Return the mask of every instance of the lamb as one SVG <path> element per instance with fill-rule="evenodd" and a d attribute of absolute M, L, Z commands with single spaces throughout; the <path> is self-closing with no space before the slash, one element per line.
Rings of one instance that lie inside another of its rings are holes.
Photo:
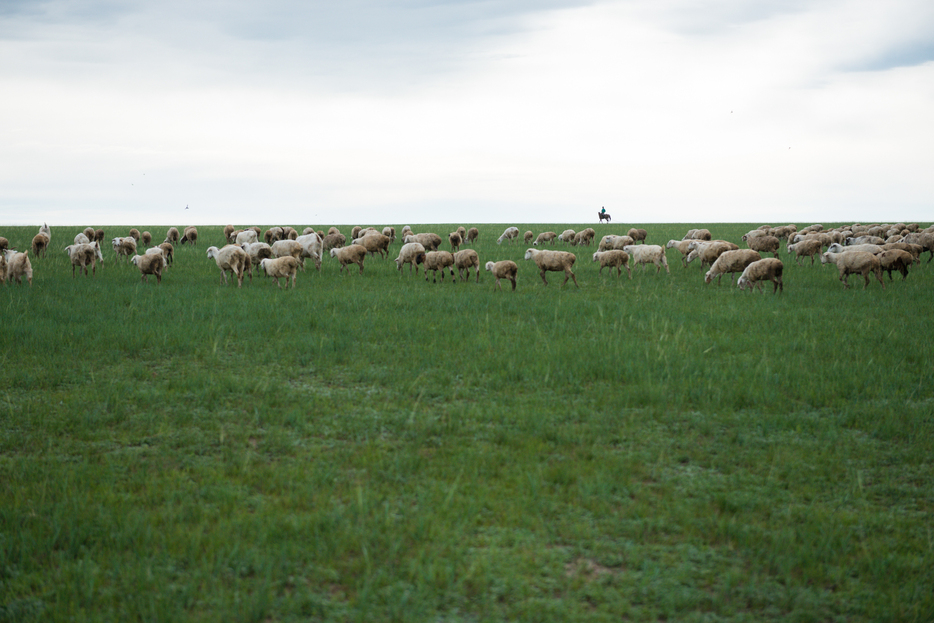
<path fill-rule="evenodd" d="M 373 254 L 377 253 L 382 257 L 388 257 L 388 249 L 390 242 L 389 237 L 377 232 L 365 235 L 353 240 L 352 245 L 363 246 L 368 253 Z"/>
<path fill-rule="evenodd" d="M 693 241 L 692 239 L 676 240 L 673 239 L 668 241 L 666 248 L 676 248 L 682 255 L 682 263 L 685 268 L 687 267 L 687 262 L 686 260 L 688 255 L 691 251 L 690 246 Z"/>
<path fill-rule="evenodd" d="M 884 251 L 877 256 L 881 266 L 881 270 L 886 271 L 892 281 L 892 270 L 898 270 L 903 276 L 903 280 L 907 278 L 908 270 L 909 266 L 913 263 L 914 259 L 910 252 L 898 249 L 892 249 Z"/>
<path fill-rule="evenodd" d="M 629 254 L 632 260 L 642 265 L 644 270 L 646 263 L 653 263 L 657 268 L 656 274 L 660 273 L 660 269 L 663 265 L 669 275 L 670 271 L 663 247 L 657 245 L 627 245 L 623 250 Z"/>
<path fill-rule="evenodd" d="M 472 227 L 467 230 L 467 234 L 465 240 L 468 244 L 474 242 L 478 239 L 479 235 L 479 231 L 476 227 Z"/>
<path fill-rule="evenodd" d="M 122 238 L 118 237 L 112 240 L 112 245 L 117 256 L 125 256 L 129 259 L 138 252 L 135 240 L 131 237 Z"/>
<path fill-rule="evenodd" d="M 730 273 L 732 286 L 734 278 L 734 273 L 742 273 L 748 265 L 761 259 L 759 252 L 749 249 L 741 249 L 739 250 L 732 250 L 723 252 L 712 265 L 710 269 L 705 275 L 705 283 L 708 284 L 716 277 L 719 284 L 723 274 Z"/>
<path fill-rule="evenodd" d="M 174 245 L 179 243 L 179 230 L 175 227 L 170 227 L 167 231 L 166 237 L 164 242 L 170 243 Z"/>
<path fill-rule="evenodd" d="M 532 244 L 535 246 L 543 245 L 546 243 L 550 243 L 553 245 L 557 235 L 554 231 L 550 231 L 540 233 Z"/>
<path fill-rule="evenodd" d="M 190 226 L 185 228 L 180 241 L 180 244 L 190 244 L 196 247 L 198 235 L 197 227 Z"/>
<path fill-rule="evenodd" d="M 428 272 L 432 270 L 433 279 L 433 283 L 437 282 L 436 276 L 438 271 L 441 270 L 441 281 L 443 282 L 445 273 L 443 269 L 448 268 L 452 277 L 452 282 L 456 282 L 454 272 L 452 267 L 454 263 L 454 256 L 450 253 L 446 251 L 433 251 L 426 253 L 424 265 L 427 282 L 428 278 Z"/>
<path fill-rule="evenodd" d="M 513 240 L 517 238 L 519 234 L 519 231 L 517 227 L 508 227 L 498 239 L 496 244 L 502 244 L 503 240 Z"/>
<path fill-rule="evenodd" d="M 96 264 L 99 259 L 103 263 L 103 258 L 98 243 L 87 243 L 70 245 L 65 248 L 65 252 L 68 254 L 72 264 L 73 272 L 73 279 L 75 276 L 75 270 L 77 266 L 81 269 L 86 277 L 88 273 L 87 267 L 90 263 L 92 270 L 92 275 L 96 275 Z"/>
<path fill-rule="evenodd" d="M 647 237 L 647 233 L 645 229 L 632 228 L 628 231 L 627 235 L 631 237 L 636 242 L 644 242 Z"/>
<path fill-rule="evenodd" d="M 264 242 L 255 242 L 253 243 L 244 243 L 239 246 L 251 257 L 251 264 L 258 265 L 262 259 L 272 258 L 273 256 L 271 247 Z"/>
<path fill-rule="evenodd" d="M 151 274 L 155 275 L 157 279 L 157 283 L 161 284 L 161 278 L 165 260 L 162 255 L 150 254 L 143 255 L 134 255 L 130 261 L 140 270 L 141 276 L 141 281 L 147 281 L 147 276 Z"/>
<path fill-rule="evenodd" d="M 18 252 L 14 250 L 6 250 L 4 252 L 7 264 L 7 271 L 6 269 L 7 278 L 11 281 L 15 280 L 17 284 L 22 284 L 22 278 L 25 276 L 30 286 L 32 285 L 33 272 L 30 261 L 28 257 L 28 252 Z"/>
<path fill-rule="evenodd" d="M 534 236 L 533 232 L 531 230 L 527 230 L 524 234 L 523 238 L 525 243 L 525 244 L 529 244 L 532 240 Z"/>
<path fill-rule="evenodd" d="M 50 237 L 46 234 L 40 232 L 34 236 L 31 247 L 33 252 L 36 257 L 41 257 L 45 254 L 50 244 Z"/>
<path fill-rule="evenodd" d="M 757 288 L 761 291 L 761 282 L 767 279 L 773 282 L 773 295 L 776 291 L 783 292 L 783 283 L 782 279 L 783 267 L 781 260 L 773 258 L 764 258 L 753 262 L 746 267 L 737 281 L 737 285 L 741 290 Z"/>
<path fill-rule="evenodd" d="M 580 288 L 572 269 L 577 257 L 572 253 L 563 251 L 541 250 L 530 248 L 525 253 L 524 259 L 533 261 L 538 266 L 543 283 L 547 286 L 547 281 L 545 275 L 547 271 L 560 272 L 564 272 L 566 276 L 562 285 L 566 284 L 568 279 L 572 278 L 576 286 Z"/>
<path fill-rule="evenodd" d="M 207 258 L 214 259 L 221 273 L 221 283 L 225 285 L 228 284 L 227 271 L 237 276 L 238 284 L 238 288 L 242 287 L 243 277 L 248 264 L 251 262 L 250 257 L 242 248 L 236 245 L 226 245 L 219 250 L 216 246 L 212 246 L 207 249 Z"/>
<path fill-rule="evenodd" d="M 410 274 L 414 265 L 416 276 L 418 273 L 418 265 L 424 263 L 426 252 L 424 246 L 417 242 L 411 242 L 403 245 L 400 250 L 399 254 L 395 261 L 401 275 L 402 267 L 406 264 L 410 264 Z"/>
<path fill-rule="evenodd" d="M 364 261 L 368 252 L 365 246 L 356 244 L 352 244 L 346 247 L 332 248 L 330 251 L 330 256 L 337 259 L 340 264 L 340 272 L 342 273 L 344 267 L 350 264 L 355 264 L 359 265 L 359 273 L 362 274 L 364 267 Z"/>
<path fill-rule="evenodd" d="M 469 279 L 470 268 L 475 268 L 476 272 L 476 280 L 479 284 L 479 266 L 480 264 L 478 255 L 476 251 L 471 249 L 465 249 L 454 254 L 454 264 L 458 271 L 458 276 L 461 280 L 465 279 L 463 272 L 466 272 L 466 279 Z"/>
<path fill-rule="evenodd" d="M 821 264 L 834 263 L 839 269 L 839 278 L 844 284 L 845 289 L 849 289 L 848 278 L 849 274 L 862 274 L 865 280 L 864 289 L 869 285 L 869 273 L 873 272 L 884 290 L 885 286 L 882 276 L 882 270 L 880 262 L 877 256 L 871 253 L 863 251 L 849 251 L 844 253 L 836 253 L 826 252 L 821 255 Z"/>
<path fill-rule="evenodd" d="M 493 273 L 496 280 L 495 284 L 501 291 L 500 279 L 505 278 L 511 281 L 512 285 L 512 290 L 515 291 L 516 285 L 517 272 L 518 268 L 515 262 L 507 260 L 495 262 L 490 261 L 486 263 L 485 270 Z"/>
<path fill-rule="evenodd" d="M 280 277 L 284 276 L 287 290 L 290 278 L 292 283 L 292 288 L 294 291 L 296 274 L 300 264 L 298 260 L 291 256 L 286 256 L 277 258 L 268 258 L 261 260 L 260 266 L 265 272 L 267 276 L 272 277 L 276 280 L 277 287 L 281 288 L 279 281 Z"/>
<path fill-rule="evenodd" d="M 802 257 L 811 257 L 812 265 L 814 264 L 814 257 L 820 254 L 822 249 L 822 244 L 820 240 L 815 238 L 806 238 L 798 242 L 787 245 L 787 251 L 794 254 L 796 258 L 796 263 L 800 265 Z"/>
<path fill-rule="evenodd" d="M 768 253 L 772 253 L 775 258 L 779 258 L 780 239 L 770 235 L 753 236 L 746 239 L 748 248 L 761 254 Z"/>
<path fill-rule="evenodd" d="M 251 229 L 247 229 L 240 232 L 236 234 L 234 241 L 235 244 L 240 245 L 247 243 L 254 243 L 258 242 L 258 237 L 255 231 Z"/>
<path fill-rule="evenodd" d="M 600 268 L 599 272 L 602 276 L 602 271 L 604 267 L 616 267 L 618 272 L 618 277 L 621 276 L 621 267 L 626 267 L 629 278 L 632 279 L 631 269 L 629 265 L 629 254 L 622 250 L 609 250 L 607 251 L 598 251 L 594 253 L 592 257 L 594 262 L 600 262 Z"/>

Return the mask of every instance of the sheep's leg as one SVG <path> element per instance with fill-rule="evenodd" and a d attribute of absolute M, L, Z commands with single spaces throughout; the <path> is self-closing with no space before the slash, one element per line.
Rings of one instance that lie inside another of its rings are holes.
<path fill-rule="evenodd" d="M 540 275 L 543 281 L 544 285 L 548 285 L 547 281 L 545 276 L 546 272 L 543 268 L 540 273 Z"/>
<path fill-rule="evenodd" d="M 572 280 L 573 279 L 575 286 L 579 288 L 579 283 L 577 282 L 575 274 L 569 269 L 566 272 L 566 278 L 564 283 L 566 284 L 568 279 L 568 274 Z"/>
<path fill-rule="evenodd" d="M 881 269 L 878 270 L 874 271 L 873 271 L 877 279 L 880 283 L 883 289 L 886 287 L 883 279 L 881 273 Z"/>

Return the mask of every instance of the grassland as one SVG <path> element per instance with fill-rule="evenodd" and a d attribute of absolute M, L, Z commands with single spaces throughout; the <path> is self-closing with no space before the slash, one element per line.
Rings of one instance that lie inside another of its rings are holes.
<path fill-rule="evenodd" d="M 843 290 L 832 266 L 786 264 L 784 295 L 705 284 L 696 263 L 684 270 L 671 250 L 671 276 L 635 269 L 632 281 L 598 274 L 589 249 L 577 249 L 579 289 L 554 274 L 545 288 L 519 245 L 495 245 L 502 226 L 481 226 L 480 260 L 515 259 L 520 267 L 518 290 L 497 292 L 488 272 L 477 282 L 436 284 L 396 271 L 392 261 L 368 258 L 364 274 L 339 274 L 334 262 L 299 275 L 297 289 L 285 291 L 257 275 L 241 289 L 223 286 L 204 248 L 221 241 L 220 227 L 202 227 L 198 248 L 180 248 L 161 285 L 142 283 L 135 268 L 108 260 L 96 277 L 73 279 L 63 248 L 80 228 L 53 227 L 52 252 L 34 261 L 34 285 L 0 287 L 0 621 L 889 621 L 934 621 L 934 366 L 931 359 L 934 264 L 915 267 L 908 279 Z M 689 225 L 646 225 L 652 243 L 681 237 Z M 737 241 L 750 224 L 710 224 L 714 236 Z M 0 229 L 16 247 L 25 248 L 38 227 Z M 629 228 L 613 224 L 596 227 L 599 236 Z M 533 232 L 582 226 L 535 224 Z M 412 225 L 444 235 L 452 226 Z M 107 227 L 108 236 L 126 233 L 128 227 Z"/>

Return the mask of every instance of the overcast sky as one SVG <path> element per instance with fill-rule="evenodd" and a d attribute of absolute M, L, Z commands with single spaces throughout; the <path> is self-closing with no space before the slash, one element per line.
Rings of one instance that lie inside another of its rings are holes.
<path fill-rule="evenodd" d="M 449 1 L 165 0 L 3 0 L 0 14 L 0 224 L 344 224 L 590 222 L 602 205 L 621 223 L 688 222 L 934 221 L 934 3 L 930 0 L 634 0 L 582 3 L 571 0 Z"/>

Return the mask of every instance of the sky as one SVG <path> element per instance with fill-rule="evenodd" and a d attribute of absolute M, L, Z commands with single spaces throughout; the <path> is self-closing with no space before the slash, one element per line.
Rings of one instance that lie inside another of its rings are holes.
<path fill-rule="evenodd" d="M 119 225 L 258 224 L 589 223 L 604 206 L 617 223 L 934 222 L 934 3 L 929 0 L 628 0 L 601 2 L 566 0 L 465 1 L 171 0 L 3 0 L 0 11 L 0 225 Z"/>

